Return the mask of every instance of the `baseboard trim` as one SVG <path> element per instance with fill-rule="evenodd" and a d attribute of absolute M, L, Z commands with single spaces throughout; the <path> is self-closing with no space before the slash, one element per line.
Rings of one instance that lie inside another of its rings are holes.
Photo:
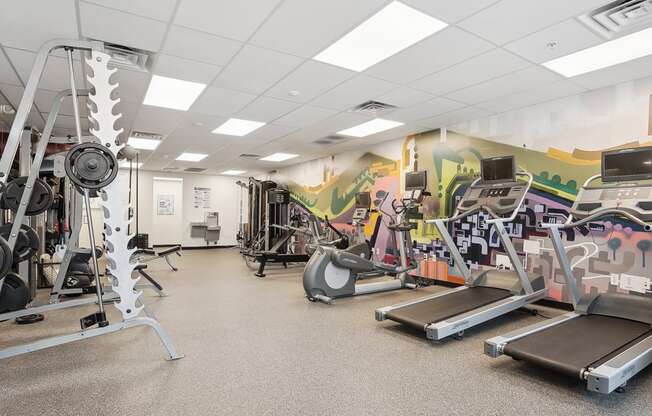
<path fill-rule="evenodd" d="M 213 245 L 209 246 L 182 246 L 182 250 L 194 250 L 215 249 L 223 249 L 236 247 L 236 245 Z M 157 248 L 172 247 L 176 245 L 174 244 L 168 245 L 166 244 L 164 245 L 153 245 L 152 248 Z"/>

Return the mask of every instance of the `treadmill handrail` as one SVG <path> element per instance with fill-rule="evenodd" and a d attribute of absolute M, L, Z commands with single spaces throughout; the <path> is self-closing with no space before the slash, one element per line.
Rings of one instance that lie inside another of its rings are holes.
<path fill-rule="evenodd" d="M 499 216 L 485 221 L 489 224 L 493 224 L 499 222 L 505 223 L 512 222 L 515 220 L 524 201 L 530 189 L 533 182 L 533 175 L 525 170 L 522 170 L 516 173 L 516 175 L 527 176 L 528 179 L 525 192 L 523 192 L 521 198 L 509 217 L 501 217 Z M 491 214 L 495 215 L 491 209 L 487 207 L 483 208 Z"/>
<path fill-rule="evenodd" d="M 642 226 L 647 231 L 652 231 L 652 224 L 646 222 L 627 211 L 616 208 L 605 208 L 576 221 L 572 221 L 572 214 L 568 217 L 567 221 L 562 224 L 554 223 L 540 223 L 541 228 L 548 228 L 546 229 L 555 228 L 559 229 L 574 228 L 580 226 L 592 221 L 598 220 L 600 217 L 618 215 L 626 218 Z"/>

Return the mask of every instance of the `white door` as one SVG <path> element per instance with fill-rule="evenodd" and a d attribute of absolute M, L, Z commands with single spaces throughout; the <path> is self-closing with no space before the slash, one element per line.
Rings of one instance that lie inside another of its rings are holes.
<path fill-rule="evenodd" d="M 173 245 L 182 243 L 184 226 L 183 221 L 183 180 L 180 178 L 153 178 L 153 214 L 152 229 L 150 245 Z"/>

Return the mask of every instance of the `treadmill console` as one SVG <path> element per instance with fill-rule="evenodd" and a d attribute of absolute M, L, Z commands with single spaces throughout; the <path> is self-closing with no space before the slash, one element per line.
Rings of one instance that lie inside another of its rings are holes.
<path fill-rule="evenodd" d="M 353 220 L 358 222 L 367 220 L 369 210 L 364 208 L 356 208 L 354 211 L 352 218 Z"/>

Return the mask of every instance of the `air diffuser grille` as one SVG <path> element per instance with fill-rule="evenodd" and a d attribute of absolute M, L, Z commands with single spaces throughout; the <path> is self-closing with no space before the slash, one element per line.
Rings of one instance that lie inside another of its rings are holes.
<path fill-rule="evenodd" d="M 372 100 L 373 101 L 368 101 L 354 107 L 349 111 L 356 112 L 376 116 L 383 113 L 396 108 L 396 106 Z"/>
<path fill-rule="evenodd" d="M 607 4 L 597 9 L 578 17 L 579 21 L 583 23 L 590 29 L 606 39 L 610 39 L 621 34 L 638 30 L 652 23 L 652 0 L 618 0 Z"/>

